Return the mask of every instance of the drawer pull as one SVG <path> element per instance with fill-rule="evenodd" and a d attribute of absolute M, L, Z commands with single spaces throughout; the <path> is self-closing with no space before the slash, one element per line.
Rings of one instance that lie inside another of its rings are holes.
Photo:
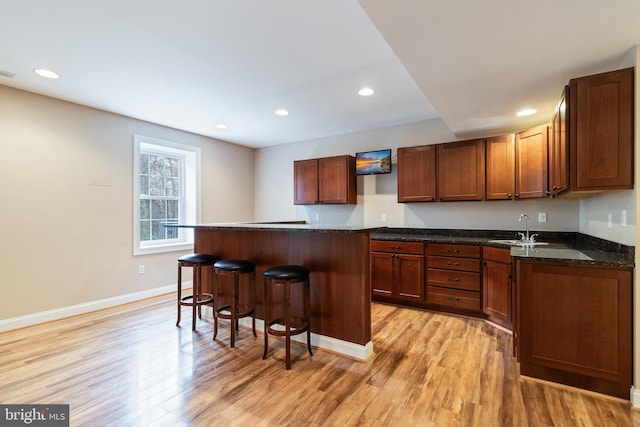
<path fill-rule="evenodd" d="M 457 253 L 460 251 L 457 249 L 447 249 L 447 252 L 452 253 Z"/>
<path fill-rule="evenodd" d="M 391 245 L 390 248 L 393 249 L 399 249 L 402 247 L 400 246 Z"/>
<path fill-rule="evenodd" d="M 459 262 L 453 262 L 447 261 L 447 265 L 451 265 L 458 266 L 459 264 Z"/>
<path fill-rule="evenodd" d="M 459 278 L 455 277 L 447 277 L 447 280 L 450 281 L 456 281 L 456 282 L 460 280 Z"/>
<path fill-rule="evenodd" d="M 460 299 L 459 297 L 453 296 L 449 295 L 451 296 L 446 297 L 450 300 L 459 301 Z"/>

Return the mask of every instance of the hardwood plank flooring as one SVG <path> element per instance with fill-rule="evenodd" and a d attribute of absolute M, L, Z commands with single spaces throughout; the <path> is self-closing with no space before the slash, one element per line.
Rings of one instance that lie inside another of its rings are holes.
<path fill-rule="evenodd" d="M 0 334 L 0 403 L 70 403 L 72 426 L 470 426 L 640 426 L 640 412 L 631 409 L 629 402 L 519 378 L 517 363 L 511 355 L 511 335 L 480 320 L 374 303 L 372 310 L 372 330 L 375 352 L 367 362 L 356 361 L 317 349 L 311 358 L 302 345 L 292 345 L 292 371 L 284 370 L 284 343 L 271 338 L 268 360 L 262 360 L 262 334 L 255 339 L 249 330 L 241 329 L 234 349 L 229 348 L 229 323 L 222 320 L 217 341 L 212 341 L 212 319 L 205 318 L 198 323 L 198 332 L 191 333 L 189 307 L 183 307 L 183 326 L 176 329 L 174 296 L 169 295 Z"/>

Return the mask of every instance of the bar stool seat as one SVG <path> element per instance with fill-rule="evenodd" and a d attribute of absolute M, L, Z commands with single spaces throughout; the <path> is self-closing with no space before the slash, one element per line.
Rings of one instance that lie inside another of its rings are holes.
<path fill-rule="evenodd" d="M 239 259 L 225 259 L 217 261 L 213 264 L 215 274 L 214 287 L 214 307 L 213 311 L 214 319 L 214 332 L 213 339 L 216 338 L 218 330 L 218 318 L 229 319 L 231 328 L 230 337 L 230 346 L 235 348 L 235 337 L 236 333 L 239 329 L 238 322 L 240 318 L 252 316 L 252 329 L 254 337 L 257 337 L 255 326 L 255 263 L 249 260 Z M 221 295 L 220 292 L 220 276 L 231 275 L 233 280 L 231 290 L 230 303 L 225 305 L 219 305 Z M 244 304 L 240 299 L 240 276 L 244 274 L 251 274 L 251 279 L 249 285 L 249 293 L 245 298 Z"/>
<path fill-rule="evenodd" d="M 181 306 L 192 306 L 192 330 L 196 331 L 196 311 L 199 318 L 201 318 L 201 306 L 211 304 L 214 299 L 212 293 L 204 293 L 202 290 L 202 273 L 201 269 L 204 267 L 212 267 L 217 259 L 214 255 L 199 253 L 193 253 L 182 256 L 177 260 L 178 264 L 177 302 L 178 305 L 176 326 L 179 326 L 181 319 Z M 182 267 L 193 267 L 193 288 L 192 295 L 182 297 Z"/>
<path fill-rule="evenodd" d="M 306 267 L 298 265 L 281 265 L 267 269 L 264 273 L 264 310 L 265 314 L 264 323 L 264 350 L 262 359 L 266 359 L 268 351 L 268 335 L 285 336 L 286 360 L 286 370 L 291 369 L 291 357 L 290 346 L 291 336 L 307 332 L 307 347 L 309 354 L 313 355 L 311 347 L 310 308 L 310 284 L 309 280 L 310 272 Z M 291 287 L 295 284 L 300 285 L 302 289 L 302 313 L 292 313 L 292 307 Z M 275 302 L 269 296 L 279 286 L 284 286 L 283 300 L 278 302 L 285 306 L 281 313 L 273 314 Z"/>

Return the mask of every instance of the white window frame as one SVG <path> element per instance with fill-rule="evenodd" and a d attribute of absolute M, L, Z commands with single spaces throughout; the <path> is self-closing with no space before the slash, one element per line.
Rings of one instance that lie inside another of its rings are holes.
<path fill-rule="evenodd" d="M 186 225 L 194 225 L 200 222 L 200 153 L 200 148 L 176 143 L 139 135 L 134 135 L 133 188 L 133 255 L 140 255 L 189 250 L 193 250 L 194 233 L 192 228 L 178 228 L 178 238 L 154 242 L 140 241 L 140 152 L 155 152 L 159 154 L 178 156 L 183 160 L 183 170 L 181 194 L 185 196 L 181 201 L 181 205 L 179 209 L 179 224 Z"/>

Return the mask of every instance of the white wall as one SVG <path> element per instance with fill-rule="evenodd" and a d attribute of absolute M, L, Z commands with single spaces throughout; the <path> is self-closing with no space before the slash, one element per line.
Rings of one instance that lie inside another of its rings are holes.
<path fill-rule="evenodd" d="M 132 252 L 132 189 L 133 135 L 137 134 L 200 147 L 202 156 L 202 218 L 203 222 L 242 220 L 251 220 L 253 216 L 253 173 L 254 151 L 250 149 L 3 86 L 0 86 L 0 142 L 2 149 L 1 181 L 3 185 L 0 218 L 2 229 L 0 268 L 2 275 L 2 297 L 0 301 L 0 320 L 31 314 L 147 290 L 176 283 L 176 258 L 185 252 L 133 257 Z M 145 264 L 145 275 L 138 274 L 138 264 Z M 101 185 L 92 185 L 97 180 Z"/>
<path fill-rule="evenodd" d="M 376 225 L 395 227 L 408 227 L 522 230 L 523 224 L 518 222 L 519 215 L 526 212 L 532 220 L 531 225 L 532 230 L 579 231 L 579 201 L 558 199 L 550 200 L 544 199 L 513 201 L 428 203 L 397 203 L 396 147 L 425 145 L 457 140 L 441 120 L 436 119 L 399 126 L 349 134 L 303 142 L 259 149 L 256 154 L 256 220 L 296 219 L 328 224 L 337 223 Z M 358 193 L 358 204 L 354 206 L 293 206 L 293 160 L 345 154 L 392 147 L 394 159 L 394 173 L 387 175 L 357 177 Z M 548 223 L 537 223 L 538 212 L 547 212 Z M 387 223 L 381 220 L 384 213 L 387 217 Z"/>

